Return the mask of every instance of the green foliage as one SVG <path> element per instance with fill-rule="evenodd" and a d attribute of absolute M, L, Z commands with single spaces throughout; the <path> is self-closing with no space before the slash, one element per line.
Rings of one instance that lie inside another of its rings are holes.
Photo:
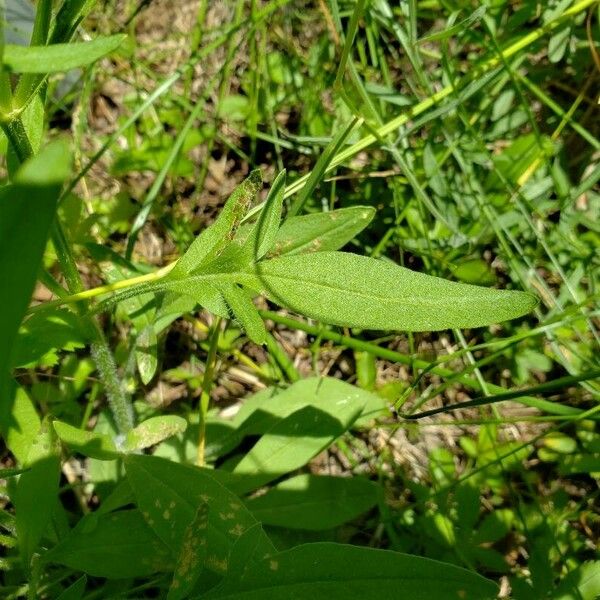
<path fill-rule="evenodd" d="M 356 598 L 495 598 L 508 584 L 511 599 L 592 599 L 599 595 L 599 565 L 594 554 L 600 462 L 597 347 L 600 144 L 593 110 L 594 35 L 599 27 L 595 0 L 510 3 L 494 0 L 477 7 L 449 0 L 401 3 L 336 0 L 298 7 L 291 1 L 200 3 L 180 34 L 163 4 L 39 0 L 22 25 L 12 0 L 0 6 L 0 586 L 6 598 Z M 121 48 L 127 59 L 93 64 Z M 169 29 L 160 49 L 151 40 Z"/>

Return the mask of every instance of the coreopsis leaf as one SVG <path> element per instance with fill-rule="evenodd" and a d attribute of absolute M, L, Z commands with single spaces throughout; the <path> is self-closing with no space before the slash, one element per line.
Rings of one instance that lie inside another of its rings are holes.
<path fill-rule="evenodd" d="M 163 415 L 148 419 L 129 431 L 126 436 L 124 448 L 129 451 L 147 448 L 156 444 L 170 437 L 185 431 L 187 424 L 186 420 L 176 415 Z"/>
<path fill-rule="evenodd" d="M 146 386 L 152 380 L 156 372 L 158 365 L 158 339 L 153 325 L 148 325 L 141 330 L 137 337 L 135 355 L 137 367 L 142 381 Z"/>
<path fill-rule="evenodd" d="M 120 34 L 111 36 L 97 38 L 91 41 L 66 44 L 55 44 L 47 46 L 25 46 L 5 45 L 4 50 L 4 65 L 8 69 L 18 73 L 34 73 L 43 74 L 67 71 L 71 69 L 85 66 L 92 63 L 115 50 L 122 44 L 127 36 Z"/>
<path fill-rule="evenodd" d="M 55 510 L 58 498 L 60 471 L 60 456 L 58 444 L 49 420 L 45 420 L 31 447 L 25 466 L 29 468 L 19 479 L 14 497 L 18 541 L 20 550 L 26 565 L 30 564 L 31 557 L 38 546 Z"/>
<path fill-rule="evenodd" d="M 273 246 L 269 252 L 271 257 L 287 254 L 297 254 L 303 252 L 338 250 L 351 240 L 370 223 L 375 214 L 373 207 L 356 206 L 331 211 L 294 217 L 285 220 L 278 232 Z"/>
<path fill-rule="evenodd" d="M 388 262 L 348 253 L 328 252 L 286 256 L 261 262 L 256 265 L 255 272 L 239 276 L 239 282 L 261 287 L 265 294 L 275 302 L 300 313 L 331 324 L 361 328 L 412 331 L 432 331 L 453 328 L 466 328 L 479 327 L 521 316 L 535 308 L 536 298 L 530 294 L 518 291 L 505 291 L 452 282 L 407 269 Z"/>
<path fill-rule="evenodd" d="M 246 332 L 251 340 L 258 344 L 264 344 L 266 341 L 266 331 L 264 323 L 247 292 L 235 284 L 224 284 L 217 286 L 233 315 Z"/>
<path fill-rule="evenodd" d="M 120 454 L 113 441 L 109 435 L 101 433 L 83 430 L 66 423 L 59 421 L 54 421 L 53 426 L 56 433 L 60 440 L 72 450 L 89 457 L 101 460 L 113 460 L 119 458 Z"/>
<path fill-rule="evenodd" d="M 290 598 L 326 598 L 330 600 L 346 600 L 351 597 L 367 600 L 380 600 L 384 598 L 409 598 L 413 600 L 449 599 L 462 600 L 490 600 L 497 597 L 498 589 L 495 583 L 465 569 L 449 564 L 425 558 L 383 550 L 339 544 L 322 542 L 302 545 L 269 557 L 247 569 L 242 577 L 228 576 L 221 585 L 202 597 L 211 599 L 261 600 L 267 596 L 271 600 L 286 600 Z"/>
<path fill-rule="evenodd" d="M 57 563 L 94 576 L 117 579 L 138 577 L 172 570 L 174 562 L 169 551 L 146 523 L 139 510 L 120 510 L 109 514 L 90 514 L 83 518 L 71 532 L 43 557 L 44 562 Z"/>
<path fill-rule="evenodd" d="M 292 529 L 321 530 L 331 529 L 353 519 L 373 507 L 377 503 L 378 485 L 363 477 L 340 477 L 318 476 L 310 474 L 302 474 L 281 482 L 266 493 L 247 500 L 246 504 L 258 520 L 264 524 Z"/>
<path fill-rule="evenodd" d="M 179 260 L 169 275 L 168 279 L 177 279 L 197 270 L 204 264 L 211 262 L 225 249 L 234 236 L 252 201 L 262 186 L 262 178 L 259 170 L 254 170 L 245 181 L 240 184 L 228 199 L 215 222 L 201 233 L 194 241 L 183 256 Z"/>

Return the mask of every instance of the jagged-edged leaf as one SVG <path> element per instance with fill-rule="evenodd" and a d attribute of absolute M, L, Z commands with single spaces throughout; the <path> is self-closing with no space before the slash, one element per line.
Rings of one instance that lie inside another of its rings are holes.
<path fill-rule="evenodd" d="M 286 254 L 295 254 L 303 252 L 326 251 L 338 250 L 351 240 L 370 223 L 375 214 L 375 208 L 363 206 L 357 206 L 290 218 L 285 220 L 278 232 L 273 246 L 269 252 L 269 256 L 278 256 Z"/>
<path fill-rule="evenodd" d="M 246 291 L 235 284 L 230 284 L 224 283 L 218 287 L 233 315 L 246 332 L 251 340 L 258 344 L 264 344 L 266 341 L 266 329 L 263 321 L 257 309 L 254 305 L 251 298 Z"/>
<path fill-rule="evenodd" d="M 292 529 L 321 530 L 331 529 L 355 518 L 373 507 L 377 503 L 378 485 L 362 477 L 333 477 L 302 474 L 281 482 L 264 494 L 247 500 L 247 505 L 257 519 L 264 524 Z"/>
<path fill-rule="evenodd" d="M 193 271 L 198 270 L 201 265 L 209 263 L 233 240 L 235 233 L 253 200 L 262 186 L 262 179 L 259 169 L 250 173 L 249 177 L 240 184 L 228 199 L 215 222 L 201 233 L 194 241 L 183 256 L 179 260 L 169 275 L 169 279 L 177 279 Z"/>
<path fill-rule="evenodd" d="M 504 291 L 448 281 L 404 268 L 388 262 L 348 253 L 321 252 L 317 253 L 287 256 L 258 263 L 254 272 L 240 277 L 242 283 L 262 287 L 264 293 L 274 301 L 295 311 L 331 324 L 372 329 L 394 329 L 408 331 L 433 331 L 442 329 L 479 327 L 525 315 L 535 307 L 537 299 L 529 293 L 517 291 Z"/>
<path fill-rule="evenodd" d="M 91 41 L 65 44 L 55 44 L 48 46 L 25 46 L 5 45 L 4 50 L 4 64 L 6 68 L 19 73 L 34 73 L 43 74 L 67 71 L 71 69 L 85 66 L 92 63 L 117 49 L 127 37 L 122 34 L 97 38 Z"/>
<path fill-rule="evenodd" d="M 148 419 L 129 431 L 126 436 L 124 447 L 128 451 L 143 449 L 159 443 L 164 440 L 185 431 L 187 424 L 186 420 L 181 417 L 174 415 L 163 415 Z"/>
<path fill-rule="evenodd" d="M 146 523 L 139 510 L 122 510 L 115 512 L 98 515 L 94 514 L 86 515 L 69 534 L 44 556 L 44 562 L 57 563 L 94 576 L 117 579 L 139 577 L 172 570 L 174 562 L 168 549 Z"/>
<path fill-rule="evenodd" d="M 128 481 L 133 489 L 137 504 L 150 526 L 176 556 L 179 552 L 187 528 L 194 518 L 198 507 L 205 502 L 209 507 L 209 522 L 207 532 L 207 552 L 205 568 L 221 574 L 227 571 L 229 554 L 233 544 L 246 530 L 257 522 L 238 497 L 218 482 L 209 470 L 177 464 L 157 457 L 136 455 L 128 455 L 125 460 Z M 274 552 L 274 548 L 267 538 L 261 540 L 261 555 Z"/>
<path fill-rule="evenodd" d="M 66 444 L 70 449 L 83 455 L 101 460 L 112 460 L 119 458 L 120 454 L 110 436 L 106 434 L 79 429 L 67 423 L 59 421 L 54 421 L 53 426 L 56 433 L 62 442 Z"/>
<path fill-rule="evenodd" d="M 223 584 L 202 597 L 209 599 L 261 600 L 267 596 L 270 600 L 325 598 L 332 600 L 346 600 L 350 598 L 360 598 L 366 600 L 380 600 L 384 598 L 409 598 L 413 600 L 451 599 L 458 600 L 490 600 L 497 597 L 498 589 L 495 583 L 465 569 L 449 564 L 425 558 L 383 550 L 339 544 L 322 542 L 302 545 L 269 557 L 247 569 L 242 578 L 227 577 Z"/>

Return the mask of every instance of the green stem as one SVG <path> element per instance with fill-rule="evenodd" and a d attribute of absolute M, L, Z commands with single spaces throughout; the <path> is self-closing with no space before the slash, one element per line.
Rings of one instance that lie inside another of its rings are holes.
<path fill-rule="evenodd" d="M 202 385 L 202 389 L 199 407 L 199 431 L 197 453 L 197 466 L 205 466 L 206 427 L 208 411 L 210 404 L 210 393 L 213 381 L 215 363 L 221 324 L 221 318 L 217 317 L 214 323 L 212 333 L 210 338 L 208 355 L 207 356 L 205 370 Z"/>
<path fill-rule="evenodd" d="M 33 150 L 21 119 L 15 119 L 0 123 L 4 132 L 16 154 L 20 163 L 25 161 L 33 155 Z"/>

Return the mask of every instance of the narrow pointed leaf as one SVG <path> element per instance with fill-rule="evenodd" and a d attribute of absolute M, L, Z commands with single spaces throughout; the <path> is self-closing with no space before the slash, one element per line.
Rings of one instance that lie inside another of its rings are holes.
<path fill-rule="evenodd" d="M 264 323 L 252 301 L 245 290 L 234 284 L 222 284 L 219 289 L 235 317 L 253 342 L 260 344 L 266 344 L 266 331 Z"/>
<path fill-rule="evenodd" d="M 101 460 L 112 460 L 119 458 L 120 454 L 117 449 L 114 443 L 109 435 L 80 429 L 66 423 L 56 420 L 53 424 L 54 430 L 62 442 L 67 445 L 70 449 L 83 455 Z"/>
<path fill-rule="evenodd" d="M 521 316 L 532 310 L 536 304 L 536 297 L 524 292 L 499 290 L 452 282 L 407 269 L 394 264 L 349 253 L 323 252 L 277 258 L 259 263 L 254 274 L 241 278 L 241 282 L 261 286 L 265 294 L 279 304 L 310 317 L 336 325 L 374 329 L 414 331 L 432 331 L 453 328 L 468 328 L 479 327 Z"/>
<path fill-rule="evenodd" d="M 234 235 L 249 207 L 262 185 L 261 172 L 255 169 L 246 180 L 239 185 L 226 202 L 216 221 L 196 238 L 184 255 L 180 258 L 175 267 L 170 273 L 169 278 L 176 278 L 188 273 L 213 260 L 227 245 L 233 239 Z"/>
<path fill-rule="evenodd" d="M 237 578 L 227 578 L 222 585 L 209 592 L 204 598 L 211 599 L 261 600 L 267 597 L 271 600 L 286 600 L 290 598 L 326 598 L 330 600 L 346 600 L 350 598 L 360 598 L 366 600 L 380 600 L 386 598 L 406 598 L 412 600 L 490 600 L 497 597 L 498 589 L 495 583 L 465 569 L 449 564 L 425 558 L 383 550 L 321 542 L 302 545 L 269 557 L 247 570 L 241 581 Z"/>
<path fill-rule="evenodd" d="M 370 223 L 376 213 L 372 207 L 359 206 L 306 215 L 286 219 L 277 233 L 274 245 L 269 252 L 269 256 L 276 256 L 306 252 L 338 250 L 351 240 Z"/>
<path fill-rule="evenodd" d="M 48 46 L 22 46 L 6 45 L 4 49 L 4 63 L 7 68 L 18 73 L 36 73 L 41 74 L 61 72 L 88 65 L 117 49 L 125 39 L 125 34 L 98 38 L 91 41 L 66 44 L 55 44 Z"/>
<path fill-rule="evenodd" d="M 284 197 L 286 178 L 286 171 L 284 170 L 278 174 L 273 183 L 270 190 L 264 206 L 259 216 L 255 225 L 257 233 L 253 241 L 256 248 L 254 255 L 256 260 L 260 259 L 270 250 L 274 243 L 281 219 L 281 214 Z"/>

